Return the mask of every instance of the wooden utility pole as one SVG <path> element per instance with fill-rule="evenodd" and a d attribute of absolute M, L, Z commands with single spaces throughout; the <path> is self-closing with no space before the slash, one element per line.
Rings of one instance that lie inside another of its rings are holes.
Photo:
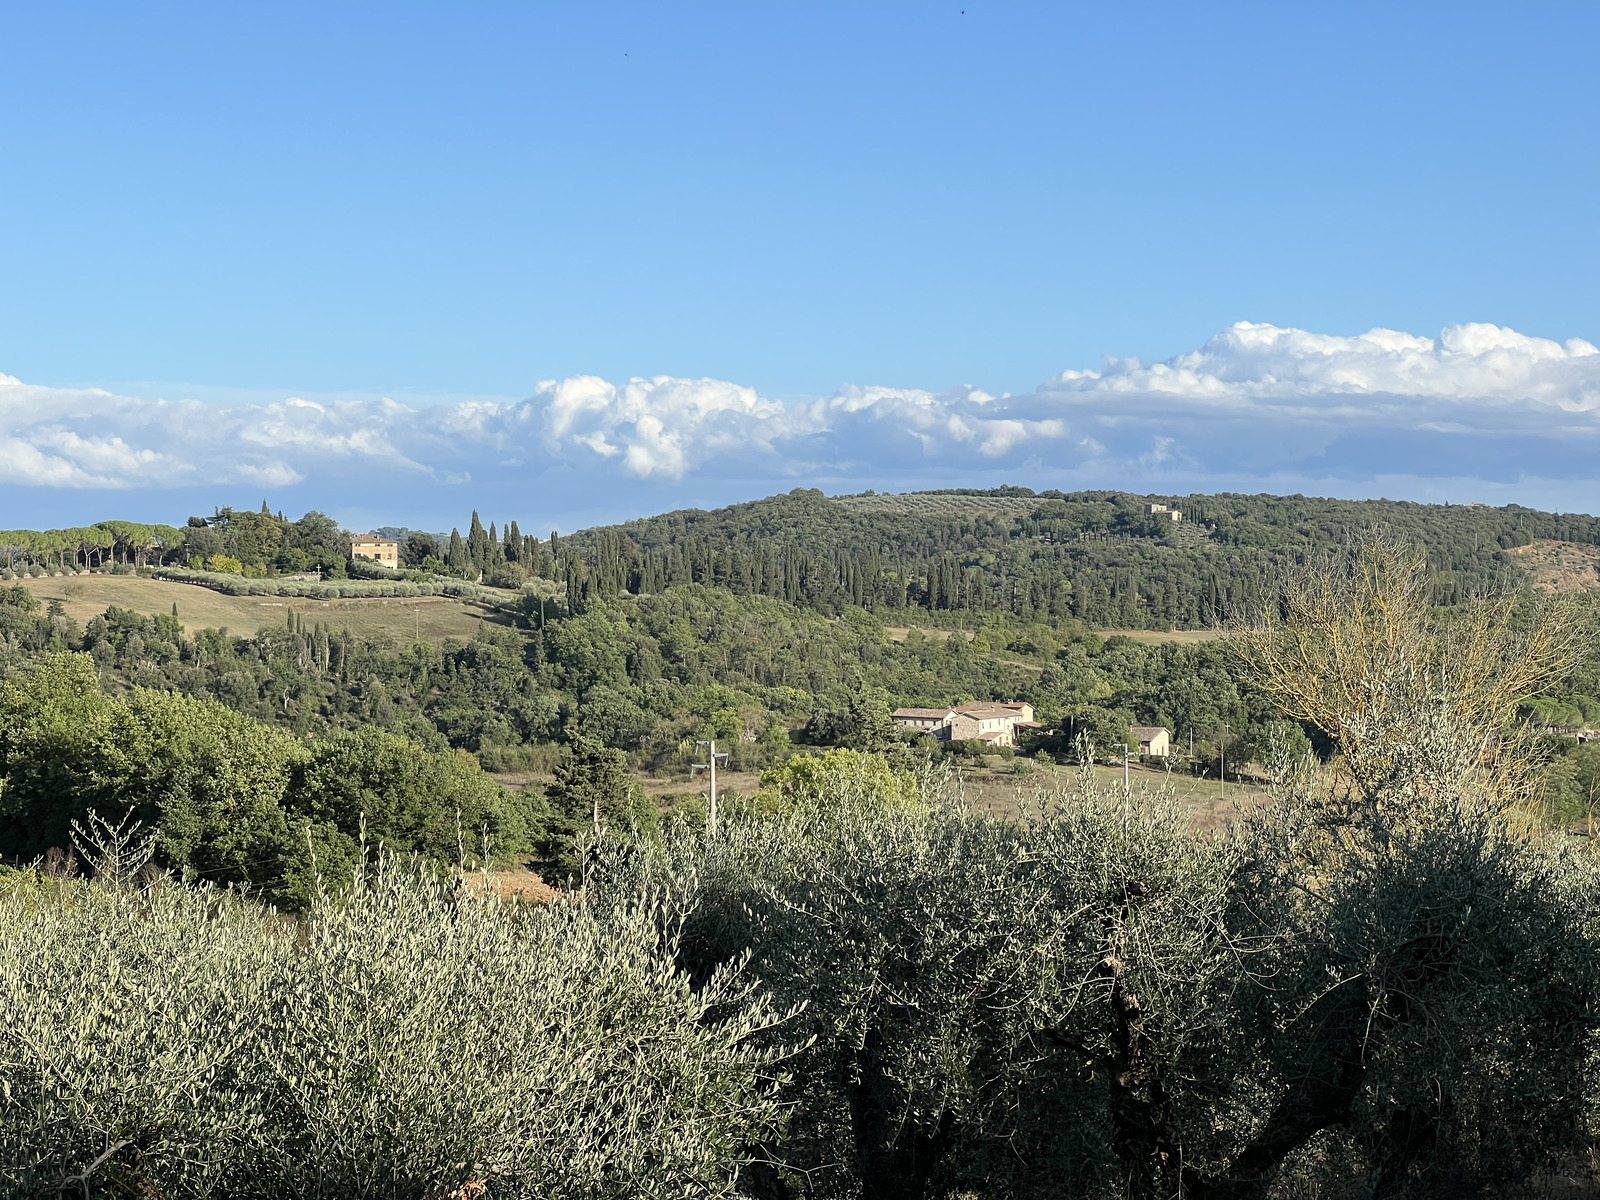
<path fill-rule="evenodd" d="M 1129 793 L 1130 789 L 1129 776 L 1129 766 L 1130 748 L 1129 743 L 1123 743 L 1124 749 L 1124 792 L 1126 797 Z"/>
<path fill-rule="evenodd" d="M 706 763 L 691 763 L 691 774 L 699 770 L 707 770 L 709 774 L 709 797 L 707 823 L 708 838 L 714 839 L 717 835 L 718 820 L 716 771 L 719 758 L 726 760 L 729 753 L 716 751 L 716 739 L 695 742 L 696 747 L 706 746 L 708 750 Z"/>

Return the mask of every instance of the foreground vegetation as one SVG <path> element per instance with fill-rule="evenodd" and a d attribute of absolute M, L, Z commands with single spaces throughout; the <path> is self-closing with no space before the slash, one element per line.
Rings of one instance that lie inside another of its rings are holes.
<path fill-rule="evenodd" d="M 1481 795 L 1369 794 L 1291 780 L 1276 803 L 1220 840 L 1196 838 L 1162 796 L 1091 785 L 1043 801 L 1027 824 L 1006 823 L 939 802 L 936 779 L 891 786 L 869 757 L 840 751 L 779 814 L 734 816 L 716 840 L 683 826 L 648 847 L 602 837 L 589 848 L 588 893 L 538 910 L 481 900 L 385 858 L 293 925 L 236 897 L 105 869 L 95 885 L 20 874 L 0 894 L 0 1153 L 8 1195 L 53 1195 L 71 1178 L 93 1195 L 390 1196 L 519 1196 L 752 1195 L 779 1196 L 1458 1196 L 1516 1190 L 1582 1151 L 1593 1111 L 1600 883 L 1591 864 L 1509 833 Z"/>
<path fill-rule="evenodd" d="M 778 1133 L 778 1051 L 757 1043 L 779 1017 L 734 966 L 690 984 L 657 904 L 634 900 L 600 913 L 574 902 L 537 910 L 452 897 L 433 876 L 384 857 L 294 924 L 226 892 L 126 877 L 137 846 L 104 825 L 87 831 L 102 842 L 97 884 L 23 875 L 0 887 L 0 1186 L 8 1196 L 440 1197 L 489 1179 L 496 1197 L 673 1196 L 726 1193 L 745 1146 Z"/>

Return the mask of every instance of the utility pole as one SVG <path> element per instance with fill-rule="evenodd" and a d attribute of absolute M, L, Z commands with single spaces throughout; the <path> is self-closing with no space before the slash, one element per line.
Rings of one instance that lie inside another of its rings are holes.
<path fill-rule="evenodd" d="M 1130 748 L 1129 743 L 1123 743 L 1124 751 L 1124 792 L 1126 797 L 1129 793 L 1130 788 L 1129 779 L 1129 766 Z"/>
<path fill-rule="evenodd" d="M 706 746 L 708 750 L 706 763 L 691 763 L 691 776 L 697 770 L 707 770 L 709 774 L 709 799 L 707 823 L 708 838 L 715 839 L 717 832 L 717 789 L 716 780 L 717 762 L 719 758 L 727 760 L 728 752 L 716 752 L 716 739 L 695 742 L 696 747 Z"/>
<path fill-rule="evenodd" d="M 1221 780 L 1221 797 L 1225 802 L 1226 794 L 1226 751 L 1229 734 L 1229 724 L 1224 722 L 1224 735 L 1219 748 L 1219 761 Z"/>

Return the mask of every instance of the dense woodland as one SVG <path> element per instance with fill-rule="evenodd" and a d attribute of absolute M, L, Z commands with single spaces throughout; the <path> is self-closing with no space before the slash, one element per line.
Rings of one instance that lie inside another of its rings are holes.
<path fill-rule="evenodd" d="M 1600 519 L 1524 509 L 1241 495 L 1140 497 L 1118 492 L 1038 493 L 1020 488 L 827 498 L 811 489 L 709 512 L 688 510 L 582 533 L 571 539 L 598 596 L 617 588 L 645 594 L 690 581 L 775 597 L 831 614 L 851 605 L 889 612 L 920 607 L 934 613 L 1003 612 L 1028 620 L 1057 622 L 1070 617 L 1099 628 L 1202 628 L 1269 598 L 1287 566 L 1346 548 L 1376 524 L 1393 530 L 1425 548 L 1435 602 L 1450 605 L 1519 579 L 1521 573 L 1502 551 L 1542 538 L 1600 544 Z M 1143 511 L 1153 501 L 1182 511 L 1180 523 Z"/>

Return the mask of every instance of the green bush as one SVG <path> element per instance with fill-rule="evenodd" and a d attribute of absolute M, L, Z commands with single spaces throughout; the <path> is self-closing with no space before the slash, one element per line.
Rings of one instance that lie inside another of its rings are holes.
<path fill-rule="evenodd" d="M 512 793 L 489 778 L 470 755 L 455 751 L 435 752 L 380 729 L 341 732 L 308 743 L 213 702 L 140 687 L 114 698 L 102 692 L 93 659 L 84 653 L 42 658 L 32 669 L 0 684 L 0 853 L 27 860 L 70 845 L 70 825 L 92 810 L 118 815 L 131 813 L 156 835 L 157 863 L 185 878 L 246 886 L 296 910 L 310 903 L 313 871 L 343 876 L 361 856 L 360 839 L 452 864 L 464 856 L 475 862 L 527 854 L 545 837 L 546 809 L 536 793 Z"/>
<path fill-rule="evenodd" d="M 368 838 L 402 853 L 419 853 L 436 860 L 453 861 L 463 854 L 471 865 L 532 850 L 541 828 L 544 805 L 533 796 L 508 792 L 484 774 L 476 758 L 463 752 L 427 753 L 408 740 L 377 729 L 365 728 L 317 740 L 296 767 L 284 801 L 289 811 L 353 834 L 364 826 Z"/>

